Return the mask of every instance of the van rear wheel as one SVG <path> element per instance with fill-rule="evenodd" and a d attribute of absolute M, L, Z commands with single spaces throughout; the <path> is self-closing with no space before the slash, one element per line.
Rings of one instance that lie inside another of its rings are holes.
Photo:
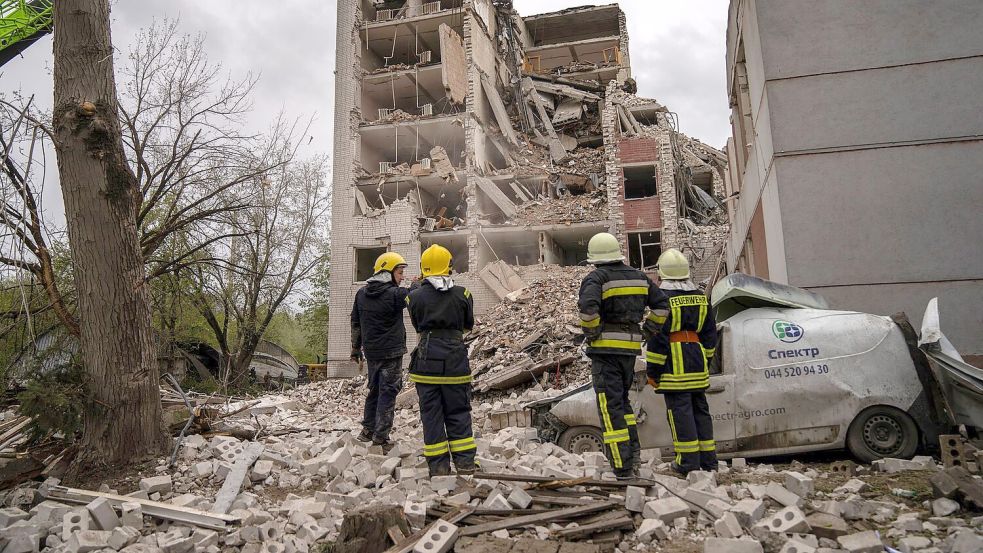
<path fill-rule="evenodd" d="M 873 406 L 861 412 L 854 420 L 849 427 L 846 444 L 850 452 L 859 460 L 866 463 L 885 458 L 894 458 L 909 459 L 916 453 L 918 445 L 918 430 L 916 424 L 908 414 L 896 408 L 887 406 Z"/>
<path fill-rule="evenodd" d="M 558 441 L 558 445 L 565 450 L 574 453 L 581 454 L 589 452 L 603 452 L 603 438 L 600 429 L 589 426 L 577 426 L 569 428 L 562 433 Z"/>

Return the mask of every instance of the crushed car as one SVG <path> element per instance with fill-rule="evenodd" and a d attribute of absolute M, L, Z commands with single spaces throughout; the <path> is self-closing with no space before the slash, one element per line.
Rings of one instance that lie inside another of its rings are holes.
<path fill-rule="evenodd" d="M 903 313 L 892 317 L 830 309 L 824 298 L 811 292 L 738 273 L 723 278 L 709 294 L 718 322 L 719 340 L 710 369 L 710 386 L 706 392 L 714 422 L 714 435 L 720 457 L 757 457 L 845 449 L 864 463 L 883 458 L 911 458 L 919 449 L 937 444 L 939 435 L 958 425 L 983 429 L 983 371 L 964 362 L 939 329 L 937 302 L 930 302 L 924 320 L 920 349 L 918 336 Z M 601 451 L 603 442 L 593 389 L 588 384 L 565 394 L 527 404 L 540 437 L 573 452 Z M 636 378 L 630 397 L 636 420 L 641 447 L 670 451 L 672 442 L 663 397 L 645 384 L 644 361 L 640 358 L 636 364 Z"/>

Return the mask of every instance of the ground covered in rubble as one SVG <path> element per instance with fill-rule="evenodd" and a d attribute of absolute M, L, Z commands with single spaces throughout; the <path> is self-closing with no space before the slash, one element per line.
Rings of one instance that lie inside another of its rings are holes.
<path fill-rule="evenodd" d="M 492 424 L 491 412 L 552 394 L 536 387 L 489 402 L 476 397 L 473 415 L 482 471 L 499 475 L 493 478 L 451 476 L 428 479 L 417 409 L 397 409 L 393 439 L 399 444 L 387 454 L 356 441 L 364 379 L 311 383 L 281 396 L 269 396 L 232 417 L 240 428 L 259 432 L 256 440 L 194 435 L 184 439 L 172 468 L 164 457 L 125 478 L 105 477 L 101 491 L 163 502 L 177 508 L 227 512 L 239 522 L 219 531 L 144 515 L 149 506 L 126 502 L 120 511 L 97 501 L 76 504 L 64 499 L 72 495 L 52 482 L 0 492 L 0 549 L 5 552 L 37 551 L 31 545 L 42 545 L 44 551 L 116 551 L 137 552 L 234 551 L 271 553 L 320 550 L 349 551 L 352 525 L 342 522 L 359 509 L 393 505 L 408 523 L 407 532 L 392 530 L 388 539 L 404 542 L 406 552 L 422 536 L 420 552 L 457 539 L 456 551 L 575 551 L 850 552 L 883 551 L 886 545 L 903 552 L 964 553 L 983 550 L 983 518 L 955 500 L 934 497 L 929 480 L 941 470 L 932 458 L 882 461 L 877 468 L 849 463 L 763 464 L 735 461 L 716 473 L 693 473 L 685 480 L 671 476 L 662 460 L 646 455 L 642 476 L 649 479 L 628 485 L 612 482 L 601 453 L 576 455 L 537 441 L 535 429 Z M 235 483 L 235 474 L 244 474 L 242 488 L 232 485 L 232 495 L 219 491 Z M 428 534 L 405 535 L 429 527 Z M 441 535 L 439 528 L 457 529 Z"/>

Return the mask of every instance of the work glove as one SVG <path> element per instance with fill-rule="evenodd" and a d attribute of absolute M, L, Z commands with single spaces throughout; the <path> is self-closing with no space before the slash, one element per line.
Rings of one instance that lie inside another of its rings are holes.
<path fill-rule="evenodd" d="M 592 328 L 586 328 L 582 327 L 582 331 L 585 337 L 587 342 L 591 342 L 601 336 L 601 326 L 599 325 Z"/>
<path fill-rule="evenodd" d="M 660 325 L 659 325 L 653 321 L 646 319 L 641 326 L 641 332 L 645 342 L 647 342 L 654 336 L 658 333 L 660 329 Z"/>
<path fill-rule="evenodd" d="M 648 377 L 647 382 L 654 390 L 658 390 L 659 386 L 659 382 L 651 377 Z"/>
<path fill-rule="evenodd" d="M 356 348 L 353 348 L 352 350 L 350 359 L 357 362 L 362 360 L 363 356 L 363 354 L 361 350 Z"/>

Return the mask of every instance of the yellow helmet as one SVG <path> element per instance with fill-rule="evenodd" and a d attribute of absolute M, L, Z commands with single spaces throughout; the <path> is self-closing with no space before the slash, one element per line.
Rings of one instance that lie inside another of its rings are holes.
<path fill-rule="evenodd" d="M 381 271 L 387 271 L 391 272 L 401 266 L 406 266 L 407 264 L 404 258 L 399 254 L 395 252 L 386 252 L 378 257 L 374 266 L 374 273 L 378 273 Z"/>
<path fill-rule="evenodd" d="M 599 264 L 612 263 L 624 260 L 620 244 L 616 237 L 609 233 L 603 232 L 595 235 L 591 238 L 588 244 L 588 255 L 587 262 L 591 264 Z"/>
<path fill-rule="evenodd" d="M 685 280 L 690 278 L 690 273 L 689 264 L 685 256 L 678 249 L 670 248 L 663 252 L 660 256 L 657 262 L 658 274 L 661 279 L 668 280 Z"/>
<path fill-rule="evenodd" d="M 452 258 L 450 251 L 440 245 L 434 244 L 425 250 L 421 256 L 421 269 L 423 277 L 436 276 L 444 276 L 450 274 Z"/>

